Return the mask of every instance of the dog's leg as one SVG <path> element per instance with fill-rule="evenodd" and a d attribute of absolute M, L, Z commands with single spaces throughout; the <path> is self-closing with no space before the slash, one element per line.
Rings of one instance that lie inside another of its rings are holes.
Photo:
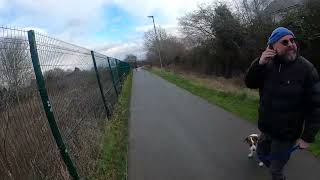
<path fill-rule="evenodd" d="M 261 167 L 265 165 L 264 164 L 263 162 L 259 162 L 259 166 Z"/>
<path fill-rule="evenodd" d="M 253 150 L 250 149 L 250 153 L 248 154 L 248 158 L 252 158 L 253 156 L 253 152 L 254 154 Z"/>

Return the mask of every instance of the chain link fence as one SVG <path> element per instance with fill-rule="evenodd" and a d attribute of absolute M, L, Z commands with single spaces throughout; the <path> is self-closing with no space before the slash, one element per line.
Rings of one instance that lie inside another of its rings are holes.
<path fill-rule="evenodd" d="M 0 27 L 0 175 L 1 179 L 78 179 L 90 175 L 92 164 L 98 153 L 98 143 L 104 131 L 104 125 L 106 121 L 110 117 L 120 91 L 122 82 L 130 70 L 129 64 L 93 51 L 34 32 Z"/>

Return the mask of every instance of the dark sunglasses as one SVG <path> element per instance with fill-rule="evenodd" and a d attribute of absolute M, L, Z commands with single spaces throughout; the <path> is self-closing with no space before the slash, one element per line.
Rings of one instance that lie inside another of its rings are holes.
<path fill-rule="evenodd" d="M 290 40 L 282 40 L 280 43 L 285 46 L 288 46 L 290 41 L 293 45 L 295 43 L 295 39 L 293 38 L 288 39 Z"/>

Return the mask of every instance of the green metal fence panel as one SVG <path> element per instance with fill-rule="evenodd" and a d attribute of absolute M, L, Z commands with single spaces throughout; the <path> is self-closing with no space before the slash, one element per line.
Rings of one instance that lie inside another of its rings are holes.
<path fill-rule="evenodd" d="M 120 91 L 122 88 L 122 83 L 126 75 L 128 75 L 128 74 L 130 70 L 130 65 L 127 63 L 121 61 L 117 59 L 116 60 L 117 65 L 117 69 L 119 80 L 118 87 L 119 85 Z"/>
<path fill-rule="evenodd" d="M 104 127 L 109 108 L 111 115 L 114 106 L 117 101 L 117 95 L 121 90 L 121 79 L 131 70 L 126 62 L 111 60 L 110 65 L 106 55 L 94 52 L 95 62 L 92 58 L 92 51 L 36 32 L 29 44 L 27 31 L 0 27 L 0 137 L 1 141 L 0 162 L 0 179 L 66 179 L 77 178 L 72 169 L 66 160 L 66 152 L 68 152 L 80 178 L 87 178 L 92 168 L 92 164 L 98 153 L 98 146 L 104 131 Z M 48 123 L 47 114 L 55 118 L 57 129 L 61 133 L 60 142 L 56 142 L 49 127 L 55 124 Z M 35 72 L 33 68 L 32 57 L 38 53 L 38 62 L 34 61 Z M 58 147 L 63 150 L 60 153 Z M 37 45 L 36 49 L 33 43 Z M 65 144 L 64 148 L 61 142 Z"/>
<path fill-rule="evenodd" d="M 38 52 L 37 51 L 36 40 L 34 31 L 30 30 L 29 32 L 28 30 L 28 37 L 31 56 L 33 66 L 36 78 L 36 80 L 38 88 L 46 114 L 52 133 L 60 151 L 61 156 L 65 163 L 71 176 L 74 179 L 79 179 L 76 169 L 72 161 L 71 160 L 61 136 L 60 132 L 54 117 L 53 111 L 48 95 L 44 79 L 39 60 Z"/>
<path fill-rule="evenodd" d="M 3 27 L 0 27 L 0 136 L 1 142 L 0 163 L 1 165 L 0 172 L 1 179 L 68 179 L 70 178 L 51 132 L 37 87 L 35 75 L 33 69 L 28 40 L 28 36 L 26 31 Z"/>
<path fill-rule="evenodd" d="M 100 53 L 95 52 L 95 57 L 99 74 L 100 74 L 101 79 L 102 89 L 103 89 L 105 98 L 106 98 L 107 106 L 110 110 L 112 114 L 112 112 L 115 104 L 116 104 L 117 100 L 117 93 L 115 89 L 114 88 L 112 75 L 110 70 L 108 62 L 108 58 L 107 56 Z"/>
<path fill-rule="evenodd" d="M 120 72 L 118 59 L 115 59 L 116 67 L 117 75 L 120 82 L 121 80 L 121 72 Z"/>
<path fill-rule="evenodd" d="M 108 107 L 105 96 L 104 90 L 102 86 L 100 75 L 99 70 L 98 72 L 98 67 L 97 65 L 95 56 L 94 51 L 91 51 L 92 58 L 94 65 L 95 70 L 98 83 L 101 94 L 103 101 L 107 114 L 108 118 L 112 117 L 111 116 L 111 112 L 110 107 Z M 99 69 L 101 72 L 101 68 L 104 68 L 99 66 L 100 69 Z"/>
<path fill-rule="evenodd" d="M 110 63 L 112 72 L 114 79 L 118 92 L 120 91 L 118 86 L 119 82 L 119 76 L 117 68 L 117 63 L 115 58 L 110 58 Z"/>
<path fill-rule="evenodd" d="M 36 37 L 40 66 L 42 68 L 49 96 L 55 117 L 68 151 L 77 169 L 80 177 L 85 177 L 90 174 L 88 165 L 92 162 L 98 150 L 98 142 L 104 131 L 103 130 L 107 114 L 101 94 L 94 67 L 90 50 L 55 39 L 42 34 L 37 33 Z"/>
<path fill-rule="evenodd" d="M 125 62 L 119 61 L 118 66 L 119 66 L 119 70 L 121 73 L 120 72 L 121 76 L 122 77 L 123 77 L 127 75 L 129 74 L 127 73 L 129 73 L 131 68 L 129 64 Z"/>
<path fill-rule="evenodd" d="M 113 58 L 107 57 L 108 61 L 109 68 L 111 77 L 112 77 L 113 86 L 117 96 L 119 95 L 119 92 L 117 86 L 117 77 L 115 76 L 114 69 L 114 63 Z"/>

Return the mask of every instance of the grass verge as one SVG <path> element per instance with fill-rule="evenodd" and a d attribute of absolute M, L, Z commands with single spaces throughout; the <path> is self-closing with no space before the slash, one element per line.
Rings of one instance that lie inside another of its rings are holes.
<path fill-rule="evenodd" d="M 128 124 L 130 101 L 131 97 L 132 79 L 132 72 L 131 72 L 124 83 L 123 87 L 122 92 L 119 97 L 118 102 L 113 113 L 112 119 L 108 122 L 106 126 L 100 153 L 96 163 L 95 171 L 90 179 L 123 180 L 127 179 L 127 164 L 128 142 Z"/>
<path fill-rule="evenodd" d="M 221 91 L 211 88 L 209 88 L 194 81 L 190 80 L 186 78 L 182 75 L 176 74 L 166 70 L 162 70 L 155 68 L 147 69 L 147 70 L 157 75 L 178 86 L 192 93 L 205 99 L 211 103 L 219 106 L 228 111 L 233 113 L 242 118 L 252 123 L 256 124 L 257 122 L 258 112 L 257 112 L 259 100 L 258 98 L 250 96 L 244 92 L 236 92 L 238 93 Z M 315 156 L 320 157 L 320 133 L 318 133 L 315 144 L 314 142 L 309 149 Z"/>

